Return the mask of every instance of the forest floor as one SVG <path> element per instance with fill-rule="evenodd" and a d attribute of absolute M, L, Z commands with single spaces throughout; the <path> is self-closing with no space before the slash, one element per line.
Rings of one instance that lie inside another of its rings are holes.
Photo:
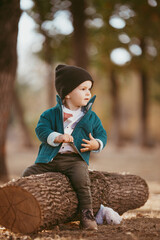
<path fill-rule="evenodd" d="M 146 204 L 141 208 L 126 212 L 122 215 L 123 221 L 118 225 L 106 225 L 98 226 L 98 231 L 87 231 L 79 229 L 79 222 L 73 222 L 56 226 L 51 230 L 47 230 L 30 235 L 15 234 L 0 226 L 0 239 L 7 239 L 14 240 L 12 239 L 27 240 L 31 239 L 40 240 L 38 239 L 51 240 L 53 239 L 58 240 L 93 240 L 100 239 L 105 240 L 109 239 L 116 240 L 160 240 L 160 149 L 159 144 L 152 148 L 142 148 L 136 145 L 127 144 L 120 148 L 114 146 L 113 144 L 109 143 L 108 145 L 101 153 L 92 155 L 91 160 L 90 168 L 95 170 L 113 172 L 127 172 L 138 175 L 145 179 L 149 186 L 150 195 Z M 19 177 L 24 169 L 33 163 L 36 157 L 38 151 L 38 147 L 34 147 L 33 149 L 24 148 L 20 140 L 17 144 L 16 139 L 11 135 L 7 144 L 7 163 L 10 179 Z"/>

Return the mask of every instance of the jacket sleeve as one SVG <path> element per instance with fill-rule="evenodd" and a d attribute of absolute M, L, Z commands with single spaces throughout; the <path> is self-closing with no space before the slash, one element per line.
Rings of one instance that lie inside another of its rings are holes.
<path fill-rule="evenodd" d="M 107 142 L 107 135 L 106 131 L 103 127 L 101 121 L 97 115 L 95 113 L 95 119 L 94 124 L 95 122 L 93 130 L 93 137 L 96 139 L 100 139 L 98 140 L 102 141 L 103 145 L 103 149 L 104 148 Z"/>
<path fill-rule="evenodd" d="M 46 111 L 41 115 L 36 128 L 35 131 L 37 136 L 41 142 L 47 143 L 47 139 L 50 134 L 54 131 L 52 128 L 52 122 L 51 124 L 50 114 L 48 110 Z"/>

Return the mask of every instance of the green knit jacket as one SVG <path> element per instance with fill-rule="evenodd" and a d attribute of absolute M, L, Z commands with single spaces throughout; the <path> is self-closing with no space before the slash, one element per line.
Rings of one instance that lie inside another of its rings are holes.
<path fill-rule="evenodd" d="M 36 129 L 35 129 L 37 136 L 42 143 L 41 143 L 37 157 L 35 163 L 47 163 L 51 161 L 57 154 L 62 144 L 59 145 L 55 147 L 51 146 L 47 143 L 47 139 L 49 135 L 50 134 L 55 131 L 56 132 L 64 134 L 63 121 L 62 103 L 61 99 L 57 94 L 57 105 L 54 107 L 43 112 L 38 122 Z M 80 148 L 82 148 L 81 143 L 82 145 L 82 139 L 86 139 L 90 140 L 89 137 L 89 133 L 91 133 L 94 138 L 99 139 L 101 140 L 103 144 L 103 149 L 106 144 L 107 140 L 107 135 L 105 130 L 102 125 L 101 121 L 97 115 L 91 109 L 96 97 L 97 96 L 93 96 L 90 100 L 86 106 L 85 105 L 85 109 L 86 113 L 79 122 L 78 122 L 73 131 L 72 134 L 74 141 L 74 146 L 85 162 L 89 165 L 89 163 L 90 151 L 84 152 L 80 152 Z"/>

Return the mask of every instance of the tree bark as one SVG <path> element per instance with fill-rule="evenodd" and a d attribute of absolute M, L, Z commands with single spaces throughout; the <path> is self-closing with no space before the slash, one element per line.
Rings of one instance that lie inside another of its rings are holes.
<path fill-rule="evenodd" d="M 64 175 L 60 173 L 47 173 L 39 175 L 33 175 L 15 180 L 12 181 L 4 185 L 0 188 L 0 224 L 13 231 L 13 232 L 28 233 L 34 232 L 38 230 L 47 229 L 57 224 L 79 219 L 78 208 L 78 200 L 68 178 Z M 112 208 L 120 214 L 122 214 L 128 210 L 138 208 L 146 202 L 148 198 L 148 187 L 145 181 L 140 177 L 133 175 L 126 175 L 94 171 L 90 171 L 91 187 L 93 202 L 93 208 L 94 214 L 96 214 L 101 204 Z"/>
<path fill-rule="evenodd" d="M 87 43 L 87 33 L 85 25 L 86 16 L 85 12 L 86 4 L 85 0 L 76 0 L 78 1 L 71 0 L 71 7 L 70 7 L 73 19 L 73 25 L 74 29 L 73 36 L 73 51 L 75 63 L 76 65 L 86 69 L 88 65 Z"/>
<path fill-rule="evenodd" d="M 15 78 L 17 65 L 17 54 L 16 50 L 17 46 L 18 22 L 20 17 L 20 4 L 18 0 L 0 0 L 0 14 L 1 18 L 0 25 L 0 51 L 1 55 L 0 62 L 0 116 L 1 114 L 0 121 L 0 179 L 3 180 L 8 178 L 6 165 L 5 160 L 5 147 L 6 135 L 12 102 L 12 95 Z"/>

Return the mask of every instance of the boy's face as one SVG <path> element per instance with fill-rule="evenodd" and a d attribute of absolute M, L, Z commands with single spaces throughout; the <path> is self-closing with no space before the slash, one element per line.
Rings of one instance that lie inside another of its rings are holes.
<path fill-rule="evenodd" d="M 86 81 L 82 83 L 70 93 L 65 97 L 67 107 L 68 107 L 73 110 L 74 110 L 80 107 L 87 105 L 87 104 L 89 101 L 91 97 L 91 92 L 92 82 L 89 80 Z"/>

